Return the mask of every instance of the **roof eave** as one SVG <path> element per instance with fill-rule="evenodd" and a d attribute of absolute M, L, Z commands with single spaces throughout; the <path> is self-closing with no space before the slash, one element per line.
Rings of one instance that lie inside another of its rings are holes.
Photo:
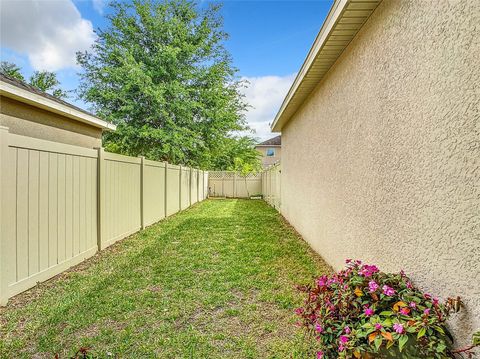
<path fill-rule="evenodd" d="M 0 93 L 1 95 L 35 107 L 43 109 L 92 126 L 107 130 L 115 131 L 116 127 L 115 125 L 83 112 L 76 110 L 75 109 L 26 90 L 0 80 Z"/>
<path fill-rule="evenodd" d="M 272 132 L 280 132 L 284 125 L 289 121 L 296 111 L 326 74 L 340 56 L 371 14 L 382 0 L 335 0 L 303 64 L 287 94 L 271 126 Z"/>

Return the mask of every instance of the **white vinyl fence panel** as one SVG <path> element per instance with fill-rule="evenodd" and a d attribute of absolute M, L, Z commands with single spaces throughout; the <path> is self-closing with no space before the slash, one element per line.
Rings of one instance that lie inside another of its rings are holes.
<path fill-rule="evenodd" d="M 213 197 L 247 198 L 253 195 L 259 195 L 262 191 L 262 178 L 260 173 L 256 174 L 248 174 L 247 176 L 243 176 L 239 173 L 232 171 L 208 171 L 209 195 Z"/>
<path fill-rule="evenodd" d="M 101 149 L 96 150 L 11 134 L 6 127 L 0 127 L 0 304 L 4 305 L 9 298 L 48 279 L 91 256 L 98 251 L 139 230 L 206 198 L 207 192 L 208 172 L 169 164 L 105 152 Z"/>
<path fill-rule="evenodd" d="M 281 205 L 281 164 L 277 163 L 263 171 L 261 175 L 262 181 L 262 193 L 265 201 L 275 208 L 280 211 Z"/>

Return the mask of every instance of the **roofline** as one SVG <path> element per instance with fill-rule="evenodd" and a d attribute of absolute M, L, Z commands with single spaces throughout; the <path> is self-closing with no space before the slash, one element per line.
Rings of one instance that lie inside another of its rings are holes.
<path fill-rule="evenodd" d="M 0 80 L 0 94 L 3 96 L 43 109 L 56 113 L 74 120 L 88 124 L 95 127 L 101 128 L 105 130 L 116 130 L 116 125 L 110 123 L 102 120 L 97 117 L 88 114 L 42 96 Z"/>
<path fill-rule="evenodd" d="M 253 147 L 281 147 L 281 145 L 256 145 Z"/>
<path fill-rule="evenodd" d="M 282 128 L 290 119 L 306 98 L 313 90 L 316 85 L 322 80 L 324 76 L 342 53 L 371 14 L 382 0 L 335 0 L 326 18 L 295 79 L 282 103 L 271 126 L 272 132 L 280 132 Z M 337 26 L 343 40 L 333 40 L 326 51 L 322 51 L 329 40 L 330 35 L 337 29 Z M 339 23 L 347 10 L 353 14 L 346 19 L 344 23 L 340 24 Z M 306 88 L 303 94 L 298 95 L 299 90 L 304 84 Z M 311 70 L 318 64 L 318 68 Z M 344 31 L 347 35 L 342 35 Z M 351 19 L 355 19 L 352 21 L 347 21 Z"/>

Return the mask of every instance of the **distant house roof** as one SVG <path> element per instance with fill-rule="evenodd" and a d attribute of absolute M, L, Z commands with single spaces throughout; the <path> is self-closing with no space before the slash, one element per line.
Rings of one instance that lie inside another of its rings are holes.
<path fill-rule="evenodd" d="M 279 132 L 283 127 L 291 118 L 340 56 L 382 0 L 335 0 L 305 60 L 283 102 L 271 126 L 272 131 Z"/>
<path fill-rule="evenodd" d="M 19 80 L 6 75 L 0 72 L 0 93 L 1 95 L 18 101 L 24 103 L 53 112 L 64 116 L 90 125 L 95 127 L 99 127 L 106 130 L 115 130 L 116 126 L 99 118 L 88 112 L 80 108 L 40 90 Z"/>
<path fill-rule="evenodd" d="M 267 140 L 256 145 L 257 147 L 260 146 L 281 146 L 281 135 L 280 135 L 273 138 Z"/>

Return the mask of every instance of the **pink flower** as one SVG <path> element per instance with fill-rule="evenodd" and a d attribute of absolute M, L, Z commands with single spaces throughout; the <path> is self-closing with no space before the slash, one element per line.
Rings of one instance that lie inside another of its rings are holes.
<path fill-rule="evenodd" d="M 406 286 L 408 289 L 413 289 L 413 284 L 409 281 L 407 281 Z"/>
<path fill-rule="evenodd" d="M 327 277 L 325 276 L 323 276 L 317 279 L 317 285 L 321 287 L 326 285 L 327 281 Z"/>
<path fill-rule="evenodd" d="M 380 323 L 376 323 L 375 326 L 375 327 L 377 330 L 381 330 L 383 327 Z"/>
<path fill-rule="evenodd" d="M 352 262 L 352 259 L 347 259 L 345 260 L 346 264 L 348 264 Z"/>
<path fill-rule="evenodd" d="M 378 272 L 380 270 L 374 265 L 369 265 L 365 264 L 361 269 L 358 274 L 367 277 L 371 277 L 373 274 Z"/>
<path fill-rule="evenodd" d="M 425 299 L 431 299 L 431 295 L 427 293 L 425 293 L 424 296 Z"/>
<path fill-rule="evenodd" d="M 408 315 L 410 311 L 409 310 L 408 308 L 401 308 L 400 311 L 401 314 L 404 315 Z"/>
<path fill-rule="evenodd" d="M 371 292 L 375 292 L 379 287 L 379 285 L 373 280 L 371 280 L 368 285 L 369 285 L 369 291 Z"/>
<path fill-rule="evenodd" d="M 374 310 L 368 307 L 367 306 L 364 310 L 364 314 L 367 316 L 372 316 L 374 314 Z"/>
<path fill-rule="evenodd" d="M 299 315 L 303 314 L 304 310 L 303 308 L 297 308 L 296 310 L 295 308 L 295 312 L 298 316 Z"/>
<path fill-rule="evenodd" d="M 344 329 L 344 330 L 346 334 L 350 334 L 351 332 L 351 330 L 347 325 Z"/>
<path fill-rule="evenodd" d="M 344 351 L 345 348 L 343 344 L 341 343 L 338 348 L 339 353 L 340 352 Z"/>
<path fill-rule="evenodd" d="M 428 308 L 424 310 L 424 314 L 427 315 L 431 314 L 430 313 L 430 309 Z"/>
<path fill-rule="evenodd" d="M 322 359 L 324 354 L 323 351 L 318 351 L 316 354 L 317 359 Z"/>
<path fill-rule="evenodd" d="M 433 305 L 437 306 L 439 302 L 439 299 L 437 298 L 435 298 L 432 300 L 433 304 Z"/>
<path fill-rule="evenodd" d="M 396 333 L 401 334 L 405 333 L 404 332 L 404 328 L 402 324 L 399 324 L 397 323 L 393 325 L 393 329 L 394 329 Z"/>
<path fill-rule="evenodd" d="M 414 302 L 410 302 L 409 306 L 412 308 L 416 308 L 416 303 Z"/>
<path fill-rule="evenodd" d="M 317 323 L 315 327 L 315 329 L 318 333 L 322 333 L 323 331 L 323 327 L 319 324 Z"/>
<path fill-rule="evenodd" d="M 388 296 L 393 296 L 395 294 L 395 290 L 387 285 L 385 285 L 381 288 L 383 289 L 383 293 Z"/>
<path fill-rule="evenodd" d="M 341 343 L 345 344 L 346 343 L 348 342 L 349 338 L 346 336 L 342 335 L 341 337 L 340 335 L 340 339 Z"/>

